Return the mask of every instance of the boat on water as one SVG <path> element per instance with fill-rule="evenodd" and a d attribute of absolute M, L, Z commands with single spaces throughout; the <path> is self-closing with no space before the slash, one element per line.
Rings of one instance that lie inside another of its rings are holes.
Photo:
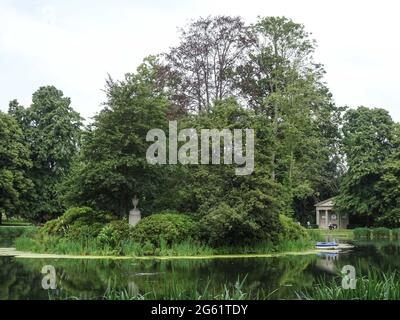
<path fill-rule="evenodd" d="M 339 244 L 335 242 L 317 242 L 316 246 L 314 247 L 317 249 L 325 249 L 323 250 L 332 249 L 337 249 L 339 246 Z"/>

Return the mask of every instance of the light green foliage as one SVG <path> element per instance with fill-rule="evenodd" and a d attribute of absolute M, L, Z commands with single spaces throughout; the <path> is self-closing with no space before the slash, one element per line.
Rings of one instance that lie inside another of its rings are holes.
<path fill-rule="evenodd" d="M 279 215 L 279 220 L 282 225 L 282 231 L 280 234 L 280 239 L 284 241 L 290 241 L 305 240 L 309 239 L 309 236 L 306 229 L 300 225 L 296 223 L 290 218 L 286 216 L 282 215 Z"/>
<path fill-rule="evenodd" d="M 374 240 L 375 239 L 390 239 L 391 235 L 391 233 L 390 229 L 382 227 L 378 228 L 376 228 L 372 230 Z"/>
<path fill-rule="evenodd" d="M 393 239 L 398 240 L 400 240 L 400 228 L 397 228 L 392 230 L 392 235 Z"/>
<path fill-rule="evenodd" d="M 322 278 L 313 288 L 305 290 L 298 295 L 300 299 L 315 300 L 400 300 L 399 273 L 395 271 L 389 272 L 373 269 L 368 271 L 368 275 L 357 279 L 356 288 L 351 290 L 344 290 L 341 284 L 342 276 L 329 280 Z"/>
<path fill-rule="evenodd" d="M 353 230 L 355 240 L 356 239 L 371 239 L 372 237 L 372 230 L 368 228 L 357 228 Z"/>
<path fill-rule="evenodd" d="M 137 224 L 133 230 L 132 235 L 133 240 L 145 244 L 150 243 L 158 247 L 162 239 L 169 245 L 173 243 L 178 243 L 187 239 L 193 235 L 195 226 L 195 223 L 190 216 L 181 214 L 154 214 L 144 218 Z"/>
<path fill-rule="evenodd" d="M 118 221 L 113 221 L 106 225 L 100 232 L 97 237 L 101 244 L 109 246 L 113 248 L 120 247 L 123 241 L 130 240 L 133 228 L 129 224 L 126 220 L 116 220 Z"/>
<path fill-rule="evenodd" d="M 63 236 L 72 239 L 91 237 L 96 237 L 105 225 L 115 219 L 114 215 L 104 212 L 97 212 L 88 207 L 77 207 L 68 209 L 63 215 L 56 219 L 46 223 L 40 231 L 42 235 L 55 236 Z"/>

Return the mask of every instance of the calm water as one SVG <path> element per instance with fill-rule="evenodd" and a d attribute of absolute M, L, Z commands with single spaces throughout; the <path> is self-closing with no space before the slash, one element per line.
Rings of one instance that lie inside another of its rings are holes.
<path fill-rule="evenodd" d="M 125 289 L 132 294 L 138 292 L 142 294 L 154 290 L 161 291 L 174 282 L 176 287 L 188 290 L 196 286 L 202 289 L 208 282 L 210 286 L 219 288 L 225 283 L 235 283 L 238 278 L 243 279 L 247 276 L 244 291 L 252 289 L 263 288 L 272 292 L 276 290 L 272 297 L 279 299 L 296 298 L 296 292 L 302 288 L 314 285 L 320 276 L 333 277 L 337 271 L 345 265 L 355 265 L 358 275 L 366 273 L 370 267 L 374 266 L 384 270 L 400 269 L 400 245 L 392 243 L 379 243 L 371 244 L 365 243 L 336 255 L 329 255 L 291 256 L 276 258 L 219 259 L 203 260 L 145 261 L 131 260 L 120 261 L 100 260 L 72 260 L 56 259 L 52 260 L 18 259 L 7 257 L 0 257 L 0 300 L 9 299 L 48 299 L 49 295 L 58 298 L 100 298 L 105 292 L 110 284 L 115 287 Z M 57 290 L 50 292 L 41 288 L 42 277 L 41 270 L 44 265 L 53 265 L 57 273 Z"/>

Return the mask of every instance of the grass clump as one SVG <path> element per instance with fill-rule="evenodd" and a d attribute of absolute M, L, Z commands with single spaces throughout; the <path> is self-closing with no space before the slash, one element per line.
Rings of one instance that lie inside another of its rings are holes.
<path fill-rule="evenodd" d="M 395 240 L 400 240 L 400 228 L 396 228 L 398 229 L 393 229 L 392 232 L 392 238 Z"/>
<path fill-rule="evenodd" d="M 324 279 L 320 280 L 317 285 L 298 294 L 300 299 L 315 300 L 400 300 L 400 278 L 398 272 L 394 271 L 386 273 L 378 270 L 370 270 L 367 276 L 357 279 L 356 285 L 356 289 L 343 289 L 341 284 L 342 278 L 341 276 L 335 279 L 328 280 Z"/>
<path fill-rule="evenodd" d="M 381 228 L 376 228 L 372 230 L 374 240 L 375 239 L 390 239 L 390 235 L 391 233 L 390 229 L 383 227 L 379 227 Z"/>
<path fill-rule="evenodd" d="M 353 230 L 355 240 L 356 239 L 368 239 L 366 240 L 372 239 L 372 230 L 368 228 L 357 228 Z"/>

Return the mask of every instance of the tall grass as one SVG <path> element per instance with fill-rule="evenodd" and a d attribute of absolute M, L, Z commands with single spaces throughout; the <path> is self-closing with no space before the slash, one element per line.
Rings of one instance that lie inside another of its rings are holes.
<path fill-rule="evenodd" d="M 356 289 L 343 289 L 341 284 L 342 276 L 335 279 L 327 280 L 324 278 L 320 279 L 319 283 L 312 288 L 306 289 L 298 294 L 299 299 L 316 300 L 400 300 L 400 274 L 396 271 L 386 273 L 378 270 L 373 269 L 369 271 L 367 276 L 357 279 L 356 285 Z"/>
<path fill-rule="evenodd" d="M 372 239 L 372 233 L 371 229 L 367 228 L 357 228 L 353 230 L 355 240 L 356 239 Z"/>
<path fill-rule="evenodd" d="M 33 235 L 37 232 L 37 228 L 33 226 L 6 226 L 2 225 L 1 227 L 0 225 L 0 246 L 8 246 L 6 247 L 13 245 L 15 240 L 19 237 L 23 236 L 24 237 L 33 237 Z"/>
<path fill-rule="evenodd" d="M 217 287 L 212 287 L 209 279 L 204 286 L 197 282 L 192 286 L 188 287 L 184 282 L 174 281 L 168 283 L 164 283 L 162 287 L 156 287 L 148 292 L 132 292 L 132 290 L 119 288 L 114 285 L 109 284 L 107 291 L 98 299 L 111 300 L 247 300 L 251 299 L 256 300 L 269 300 L 277 298 L 274 294 L 280 289 L 269 291 L 259 287 L 252 289 L 246 286 L 246 277 L 243 279 L 238 278 L 235 283 L 227 283 Z M 395 271 L 386 273 L 378 270 L 371 270 L 367 276 L 358 279 L 356 285 L 356 289 L 343 289 L 341 285 L 341 275 L 334 279 L 321 278 L 313 286 L 299 291 L 293 288 L 293 299 L 304 300 L 400 300 L 400 273 Z"/>
<path fill-rule="evenodd" d="M 269 295 L 260 289 L 256 291 L 245 291 L 244 286 L 246 281 L 246 277 L 243 279 L 238 278 L 236 282 L 232 284 L 225 284 L 216 288 L 212 288 L 210 280 L 202 287 L 197 281 L 194 286 L 188 287 L 185 283 L 174 281 L 172 283 L 164 284 L 164 286 L 142 294 L 138 292 L 133 293 L 126 289 L 119 289 L 109 285 L 109 287 L 102 298 L 105 300 L 234 300 L 263 299 L 268 299 Z"/>
<path fill-rule="evenodd" d="M 0 237 L 3 238 L 15 238 L 19 237 L 23 235 L 31 235 L 35 233 L 37 229 L 36 227 L 32 226 L 9 226 L 3 225 L 1 226 L 0 227 Z"/>
<path fill-rule="evenodd" d="M 394 240 L 400 240 L 400 228 L 396 228 L 398 229 L 393 229 L 392 232 L 392 236 Z"/>
<path fill-rule="evenodd" d="M 372 230 L 373 238 L 376 239 L 390 239 L 391 235 L 391 230 L 387 228 L 381 227 L 380 228 L 376 228 Z"/>
<path fill-rule="evenodd" d="M 37 237 L 23 236 L 15 240 L 16 249 L 20 251 L 29 251 L 39 253 L 66 254 L 75 255 L 96 255 L 103 256 L 107 255 L 138 256 L 207 256 L 218 255 L 241 254 L 264 254 L 301 251 L 313 248 L 313 241 L 308 239 L 293 241 L 283 241 L 276 245 L 269 242 L 264 242 L 251 246 L 240 246 L 234 247 L 229 246 L 214 248 L 195 241 L 189 240 L 179 243 L 167 245 L 163 240 L 158 248 L 148 244 L 143 245 L 130 240 L 122 241 L 116 246 L 112 248 L 101 243 L 96 238 L 78 239 L 70 239 L 55 237 Z"/>

